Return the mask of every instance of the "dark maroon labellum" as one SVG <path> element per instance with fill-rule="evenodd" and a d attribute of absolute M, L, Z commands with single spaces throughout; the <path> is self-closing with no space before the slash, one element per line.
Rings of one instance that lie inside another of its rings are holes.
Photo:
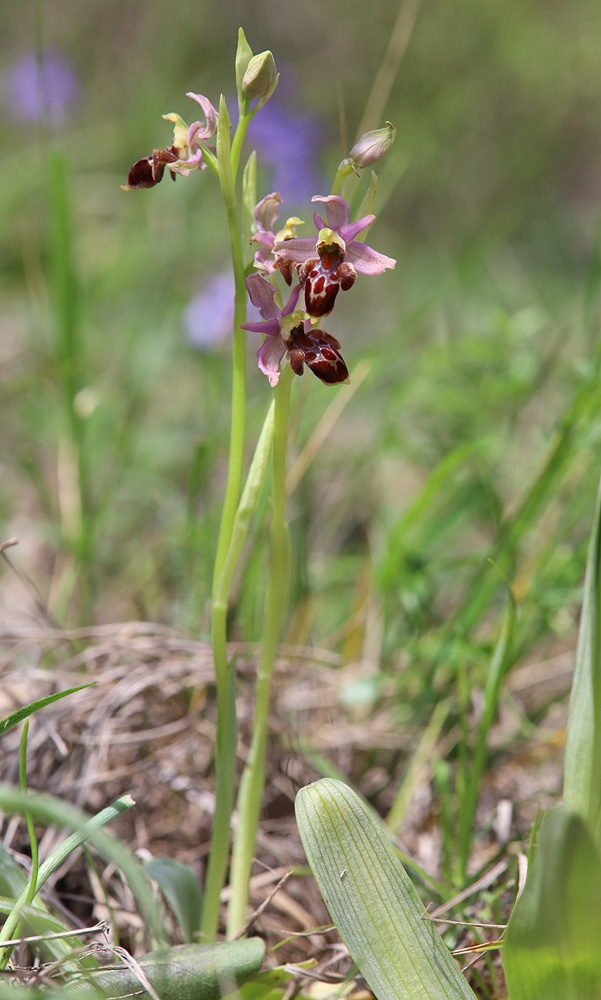
<path fill-rule="evenodd" d="M 318 329 L 312 330 L 306 333 L 302 324 L 292 330 L 287 342 L 288 348 L 288 359 L 291 369 L 298 375 L 302 375 L 304 364 L 325 384 L 332 385 L 348 382 L 348 370 L 339 350 L 340 344 L 332 335 Z"/>
<path fill-rule="evenodd" d="M 131 189 L 141 189 L 153 187 L 161 181 L 166 165 L 177 161 L 178 157 L 173 147 L 161 149 L 155 149 L 151 156 L 138 160 L 130 169 L 127 180 L 127 187 Z M 172 172 L 173 181 L 176 177 Z"/>
<path fill-rule="evenodd" d="M 337 254 L 325 252 L 332 249 L 329 247 L 320 249 L 320 258 L 312 258 L 303 263 L 299 269 L 299 280 L 304 286 L 305 307 L 310 316 L 322 318 L 333 311 L 336 297 L 340 288 L 347 291 L 353 285 L 356 277 L 356 272 L 353 265 L 340 260 L 339 248 Z"/>

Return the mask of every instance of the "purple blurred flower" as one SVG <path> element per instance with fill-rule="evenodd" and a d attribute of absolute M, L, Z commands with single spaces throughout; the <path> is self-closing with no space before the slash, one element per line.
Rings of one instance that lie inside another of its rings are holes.
<path fill-rule="evenodd" d="M 234 317 L 234 294 L 235 290 L 233 274 L 227 271 L 212 276 L 198 293 L 190 300 L 183 313 L 183 322 L 186 338 L 191 345 L 202 351 L 209 351 L 221 345 L 232 336 Z M 247 303 L 247 319 L 252 320 L 260 315 L 251 303 Z"/>
<path fill-rule="evenodd" d="M 5 99 L 9 111 L 13 117 L 19 117 L 31 122 L 38 122 L 44 119 L 56 126 L 66 121 L 79 95 L 80 87 L 77 78 L 65 60 L 58 52 L 47 50 L 39 57 L 33 53 L 26 54 L 14 63 L 4 74 Z"/>
<path fill-rule="evenodd" d="M 273 189 L 280 192 L 285 203 L 296 207 L 307 201 L 315 190 L 324 187 L 324 174 L 316 168 L 315 164 L 323 144 L 323 131 L 316 116 L 294 111 L 289 102 L 282 99 L 281 84 L 277 92 L 255 117 L 248 129 L 248 141 L 256 148 L 261 160 L 270 168 L 270 184 Z"/>

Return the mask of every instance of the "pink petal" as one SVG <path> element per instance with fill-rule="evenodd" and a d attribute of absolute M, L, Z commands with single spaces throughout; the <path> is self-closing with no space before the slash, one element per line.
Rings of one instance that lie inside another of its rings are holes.
<path fill-rule="evenodd" d="M 273 192 L 262 199 L 256 206 L 254 210 L 254 214 L 261 231 L 271 234 L 274 228 L 275 223 L 279 216 L 279 207 L 282 203 L 282 198 L 279 192 Z"/>
<path fill-rule="evenodd" d="M 327 214 L 330 228 L 336 231 L 349 224 L 350 210 L 348 204 L 339 196 L 333 194 L 328 196 L 313 196 L 312 201 L 322 201 L 327 207 Z"/>
<path fill-rule="evenodd" d="M 271 338 L 278 337 L 280 332 L 280 324 L 278 320 L 272 319 L 273 320 L 251 322 L 251 321 L 241 324 L 241 328 L 249 332 L 264 334 L 268 335 Z"/>
<path fill-rule="evenodd" d="M 274 233 L 260 230 L 250 238 L 250 242 L 257 242 L 271 250 L 275 241 Z"/>
<path fill-rule="evenodd" d="M 281 311 L 281 317 L 286 316 L 293 312 L 296 307 L 301 289 L 301 285 L 297 284 L 292 290 L 287 303 Z"/>
<path fill-rule="evenodd" d="M 317 240 L 314 236 L 313 238 L 296 238 L 279 242 L 274 245 L 273 250 L 276 256 L 297 263 L 302 263 L 316 255 L 316 244 Z"/>
<path fill-rule="evenodd" d="M 260 310 L 261 316 L 266 320 L 272 320 L 279 319 L 281 314 L 274 301 L 275 291 L 274 287 L 264 278 L 257 274 L 250 274 L 246 280 L 246 285 L 249 296 L 253 305 Z"/>
<path fill-rule="evenodd" d="M 396 260 L 385 255 L 377 252 L 367 245 L 354 240 L 347 248 L 345 261 L 353 264 L 359 273 L 368 274 L 379 274 L 389 268 L 394 268 L 396 264 Z"/>
<path fill-rule="evenodd" d="M 205 124 L 197 130 L 196 137 L 202 139 L 208 138 L 214 135 L 217 130 L 218 116 L 218 112 L 207 98 L 202 95 L 196 94 L 189 91 L 186 95 L 201 105 L 205 116 Z"/>
<path fill-rule="evenodd" d="M 285 346 L 280 337 L 274 338 L 268 337 L 257 352 L 258 364 L 259 369 L 268 377 L 271 386 L 275 387 L 279 381 L 280 371 L 280 364 L 286 350 Z"/>
<path fill-rule="evenodd" d="M 259 270 L 269 274 L 276 272 L 275 261 L 271 249 L 266 246 L 262 246 L 254 253 L 254 266 Z"/>
<path fill-rule="evenodd" d="M 339 231 L 339 235 L 347 244 L 354 240 L 357 235 L 372 224 L 375 219 L 375 215 L 370 214 L 357 220 L 353 223 L 345 226 Z"/>

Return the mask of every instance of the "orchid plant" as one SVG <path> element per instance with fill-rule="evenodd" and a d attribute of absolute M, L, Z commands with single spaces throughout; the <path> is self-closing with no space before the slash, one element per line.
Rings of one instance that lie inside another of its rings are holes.
<path fill-rule="evenodd" d="M 314 212 L 316 235 L 304 238 L 296 235 L 302 219 L 292 216 L 277 228 L 282 199 L 278 191 L 256 200 L 256 155 L 251 152 L 239 182 L 240 159 L 247 127 L 274 92 L 279 79 L 271 51 L 254 55 L 240 28 L 235 64 L 239 121 L 232 135 L 227 104 L 222 95 L 217 109 L 203 94 L 187 93 L 201 107 L 204 118 L 189 125 L 175 112 L 163 116 L 175 126 L 171 145 L 154 150 L 131 167 L 125 190 L 156 187 L 167 171 L 174 178 L 209 169 L 219 183 L 227 215 L 235 289 L 232 364 L 231 426 L 228 474 L 213 575 L 212 635 L 217 697 L 216 804 L 201 931 L 211 941 L 218 930 L 221 891 L 230 857 L 230 830 L 235 799 L 236 752 L 235 661 L 228 658 L 226 620 L 231 584 L 271 458 L 272 478 L 270 553 L 261 656 L 257 678 L 252 743 L 236 799 L 237 821 L 231 858 L 227 932 L 232 938 L 245 922 L 249 882 L 264 783 L 264 766 L 271 681 L 286 610 L 286 596 L 290 560 L 286 516 L 285 476 L 290 396 L 294 376 L 302 376 L 305 366 L 325 385 L 332 386 L 350 382 L 337 337 L 321 327 L 334 310 L 339 292 L 353 289 L 358 274 L 377 275 L 395 266 L 395 260 L 377 251 L 358 239 L 374 221 L 376 178 L 373 172 L 363 215 L 351 223 L 349 205 L 338 192 L 346 180 L 381 158 L 395 139 L 393 125 L 364 134 L 338 168 L 330 195 L 314 195 L 326 217 Z M 258 366 L 275 392 L 243 486 L 245 443 L 246 333 L 263 336 L 257 352 Z M 247 296 L 260 313 L 261 321 L 246 321 Z"/>

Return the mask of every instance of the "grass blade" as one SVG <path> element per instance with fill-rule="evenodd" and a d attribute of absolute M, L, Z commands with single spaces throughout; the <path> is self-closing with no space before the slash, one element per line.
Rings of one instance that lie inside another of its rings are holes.
<path fill-rule="evenodd" d="M 85 688 L 93 686 L 96 682 L 91 682 L 59 692 L 37 700 L 21 708 L 0 721 L 0 736 L 36 712 L 50 704 L 70 695 Z"/>
<path fill-rule="evenodd" d="M 465 883 L 478 801 L 480 786 L 486 767 L 488 756 L 487 739 L 496 714 L 501 685 L 503 679 L 513 662 L 514 651 L 513 647 L 516 619 L 516 608 L 514 599 L 510 593 L 508 604 L 501 631 L 494 650 L 484 690 L 484 708 L 475 743 L 466 759 L 464 779 L 464 794 L 460 796 L 459 831 L 459 884 Z"/>
<path fill-rule="evenodd" d="M 112 861 L 123 873 L 135 897 L 149 932 L 158 943 L 165 944 L 166 936 L 161 911 L 154 898 L 150 884 L 140 865 L 123 843 L 100 828 L 118 814 L 134 804 L 129 796 L 125 796 L 93 817 L 62 800 L 41 794 L 23 796 L 13 787 L 0 784 L 0 809 L 8 815 L 24 815 L 28 811 L 35 820 L 72 829 L 76 832 L 59 846 L 39 869 L 37 888 L 38 892 L 49 876 L 76 847 L 85 842 L 92 845 L 104 859 Z M 5 939 L 10 936 L 5 930 L 5 924 L 0 935 Z"/>

